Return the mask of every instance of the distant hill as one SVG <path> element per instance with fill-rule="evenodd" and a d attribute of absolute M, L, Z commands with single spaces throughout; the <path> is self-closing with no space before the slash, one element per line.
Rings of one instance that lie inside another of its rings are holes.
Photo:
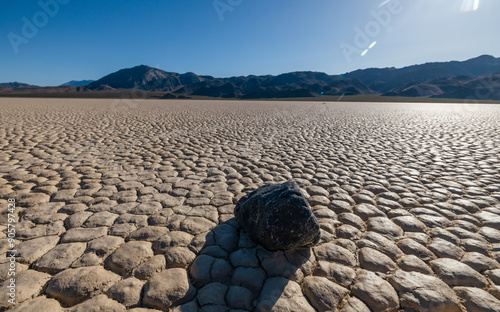
<path fill-rule="evenodd" d="M 329 75 L 316 72 L 295 72 L 274 76 L 269 75 L 263 76 L 244 76 L 225 78 L 215 78 L 211 76 L 202 76 L 191 73 L 182 74 L 165 71 L 147 66 L 142 65 L 136 67 L 120 70 L 91 83 L 87 88 L 91 90 L 97 90 L 105 88 L 120 89 L 129 89 L 134 88 L 151 91 L 159 90 L 184 95 L 196 95 L 227 98 L 256 98 L 301 97 L 317 96 L 321 94 L 329 95 L 346 94 L 352 95 L 374 93 L 358 80 Z"/>
<path fill-rule="evenodd" d="M 10 82 L 6 83 L 0 83 L 0 88 L 11 88 L 15 89 L 20 88 L 34 88 L 38 87 L 38 86 L 26 84 L 27 83 L 13 82 Z"/>
<path fill-rule="evenodd" d="M 61 86 L 73 86 L 77 87 L 81 86 L 85 86 L 93 82 L 95 80 L 81 80 L 79 81 L 74 80 L 70 81 L 60 85 Z"/>
<path fill-rule="evenodd" d="M 490 75 L 459 81 L 453 81 L 452 85 L 438 81 L 434 82 L 443 90 L 443 93 L 432 96 L 438 98 L 470 99 L 473 100 L 500 100 L 500 73 L 495 75 Z"/>
<path fill-rule="evenodd" d="M 494 74 L 477 77 L 457 76 L 439 79 L 433 79 L 417 83 L 409 83 L 382 94 L 384 96 L 424 97 L 462 99 L 485 100 L 500 100 L 500 74 Z"/>
<path fill-rule="evenodd" d="M 500 71 L 500 58 L 496 58 L 488 55 L 484 55 L 461 62 L 456 61 L 428 63 L 400 68 L 373 68 L 355 71 L 345 74 L 345 77 L 357 79 L 365 84 L 374 91 L 384 93 L 409 83 L 414 83 L 443 78 L 448 78 L 456 76 L 463 76 L 472 78 L 494 74 Z"/>
<path fill-rule="evenodd" d="M 130 89 L 134 88 L 144 90 L 156 90 L 171 91 L 176 90 L 183 86 L 204 81 L 203 77 L 190 73 L 182 74 L 166 72 L 162 70 L 143 65 L 142 65 L 131 68 L 123 69 L 108 75 L 98 80 L 93 82 L 89 85 L 89 89 L 93 90 L 107 86 L 116 89 Z"/>
<path fill-rule="evenodd" d="M 320 72 L 303 71 L 286 73 L 275 76 L 271 75 L 255 75 L 219 78 L 187 72 L 183 74 L 170 72 L 144 65 L 123 69 L 105 76 L 95 81 L 71 81 L 64 85 L 75 89 L 41 88 L 39 93 L 78 93 L 85 97 L 85 92 L 96 94 L 100 93 L 112 96 L 126 92 L 128 97 L 134 95 L 133 89 L 143 90 L 153 97 L 164 98 L 187 98 L 191 96 L 241 99 L 317 97 L 323 95 L 337 96 L 362 95 L 376 95 L 406 97 L 416 97 L 491 100 L 500 100 L 500 58 L 484 55 L 466 61 L 434 62 L 400 68 L 373 68 L 358 70 L 342 75 L 330 75 Z M 19 83 L 4 84 L 0 93 L 25 93 L 36 94 L 37 87 Z"/>

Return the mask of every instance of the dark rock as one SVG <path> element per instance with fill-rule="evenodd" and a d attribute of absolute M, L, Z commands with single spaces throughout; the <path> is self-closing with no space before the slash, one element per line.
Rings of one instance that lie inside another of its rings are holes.
<path fill-rule="evenodd" d="M 320 238 L 320 226 L 316 218 L 313 214 L 307 201 L 296 182 L 290 181 L 282 184 L 271 185 L 267 184 L 240 199 L 234 210 L 236 219 L 252 240 L 270 250 L 285 249 L 290 249 L 303 246 L 309 246 L 318 243 Z"/>

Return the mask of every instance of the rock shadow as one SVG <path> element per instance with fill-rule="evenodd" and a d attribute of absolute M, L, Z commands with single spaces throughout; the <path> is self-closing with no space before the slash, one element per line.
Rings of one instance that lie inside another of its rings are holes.
<path fill-rule="evenodd" d="M 193 283 L 198 290 L 195 302 L 189 302 L 190 307 L 195 307 L 201 311 L 226 308 L 251 311 L 272 311 L 282 298 L 290 301 L 290 297 L 298 296 L 305 300 L 300 291 L 300 283 L 304 277 L 311 274 L 315 260 L 311 248 L 301 248 L 284 251 L 270 251 L 254 243 L 239 225 L 234 217 L 212 229 L 205 237 L 205 241 L 197 257 L 188 269 Z M 297 288 L 300 294 L 296 294 Z"/>

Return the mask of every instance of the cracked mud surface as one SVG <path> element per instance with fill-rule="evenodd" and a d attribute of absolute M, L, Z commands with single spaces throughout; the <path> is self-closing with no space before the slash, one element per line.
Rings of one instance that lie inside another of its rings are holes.
<path fill-rule="evenodd" d="M 16 198 L 18 221 L 16 225 L 17 271 L 16 275 L 17 305 L 9 305 L 6 291 L 0 294 L 0 310 L 25 311 L 437 311 L 500 311 L 500 106 L 487 105 L 423 104 L 167 101 L 118 102 L 111 100 L 0 99 L 0 230 L 0 287 L 7 288 L 7 198 Z M 264 184 L 282 182 L 293 179 L 300 185 L 321 225 L 322 241 L 312 248 L 272 252 L 254 244 L 234 220 L 233 211 L 237 199 Z"/>

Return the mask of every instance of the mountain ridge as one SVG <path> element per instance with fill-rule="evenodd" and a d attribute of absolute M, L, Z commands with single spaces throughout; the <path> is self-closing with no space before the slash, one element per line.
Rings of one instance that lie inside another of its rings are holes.
<path fill-rule="evenodd" d="M 7 82 L 5 83 L 0 83 L 0 88 L 10 88 L 14 89 L 19 88 L 36 88 L 39 86 L 31 85 L 26 83 L 16 82 Z"/>
<path fill-rule="evenodd" d="M 182 73 L 170 72 L 144 65 L 121 69 L 89 83 L 72 81 L 75 92 L 102 91 L 114 91 L 136 89 L 163 94 L 162 98 L 183 98 L 191 96 L 203 96 L 221 98 L 250 99 L 269 98 L 314 97 L 325 95 L 343 96 L 348 95 L 377 95 L 390 96 L 470 98 L 500 100 L 499 88 L 500 90 L 500 59 L 490 55 L 482 55 L 465 61 L 431 62 L 398 68 L 393 67 L 360 69 L 340 75 L 330 75 L 323 72 L 307 71 L 298 71 L 274 75 L 253 75 L 222 78 L 205 75 L 198 75 L 192 72 Z M 5 90 L 33 93 L 35 86 L 19 83 L 0 84 L 0 88 L 4 85 Z M 64 89 L 64 92 L 72 92 L 73 89 Z M 49 93 L 58 88 L 53 87 Z"/>

